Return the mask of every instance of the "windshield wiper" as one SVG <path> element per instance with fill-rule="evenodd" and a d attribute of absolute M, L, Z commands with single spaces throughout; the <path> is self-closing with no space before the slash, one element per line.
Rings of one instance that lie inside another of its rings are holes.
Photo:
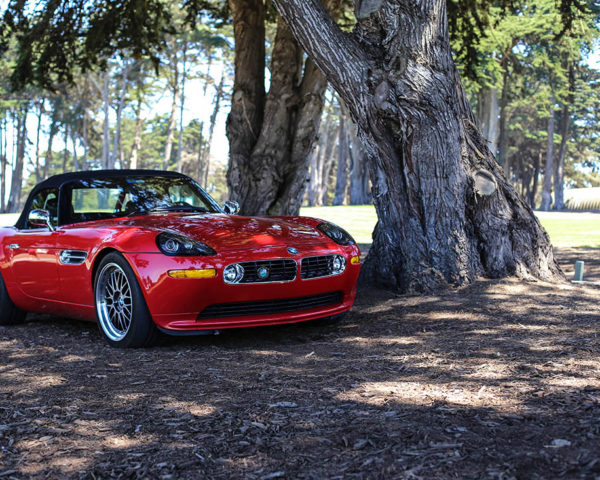
<path fill-rule="evenodd" d="M 208 213 L 208 210 L 202 207 L 197 207 L 189 205 L 190 206 L 176 205 L 171 205 L 167 206 L 156 207 L 151 209 L 152 212 L 189 212 Z"/>

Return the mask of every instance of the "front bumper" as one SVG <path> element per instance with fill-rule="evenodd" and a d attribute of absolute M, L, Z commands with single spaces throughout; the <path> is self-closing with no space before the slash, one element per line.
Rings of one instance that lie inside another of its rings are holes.
<path fill-rule="evenodd" d="M 145 296 L 148 307 L 156 325 L 161 329 L 175 333 L 299 322 L 340 314 L 350 309 L 355 301 L 356 284 L 360 270 L 360 264 L 351 264 L 350 259 L 360 254 L 357 245 L 343 246 L 328 244 L 301 246 L 297 255 L 291 255 L 285 247 L 266 247 L 259 250 L 243 250 L 223 253 L 212 257 L 169 257 L 161 254 L 149 253 L 125 254 L 135 271 Z M 343 274 L 303 280 L 298 272 L 294 281 L 247 284 L 226 284 L 223 280 L 223 268 L 232 263 L 287 258 L 300 262 L 305 256 L 340 254 L 346 258 L 347 267 Z M 201 314 L 207 307 L 229 303 L 265 301 L 314 296 L 332 292 L 341 292 L 340 300 L 328 305 L 294 311 L 239 315 L 219 318 L 207 318 Z M 211 278 L 172 278 L 166 273 L 170 270 L 195 269 L 212 269 L 216 270 L 216 276 Z"/>

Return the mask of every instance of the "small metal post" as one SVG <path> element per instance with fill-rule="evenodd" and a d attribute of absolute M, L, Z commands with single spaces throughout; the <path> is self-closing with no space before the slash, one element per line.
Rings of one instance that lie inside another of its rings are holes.
<path fill-rule="evenodd" d="M 576 261 L 575 264 L 575 268 L 574 281 L 583 281 L 584 265 L 584 261 Z"/>

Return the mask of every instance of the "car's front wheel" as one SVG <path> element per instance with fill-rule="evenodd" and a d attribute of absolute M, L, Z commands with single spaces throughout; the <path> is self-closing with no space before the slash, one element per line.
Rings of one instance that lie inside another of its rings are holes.
<path fill-rule="evenodd" d="M 153 345 L 157 340 L 159 333 L 152 319 L 139 285 L 132 269 L 123 256 L 115 252 L 103 258 L 98 267 L 94 285 L 96 315 L 100 330 L 109 344 L 115 347 L 126 348 L 133 348 L 149 346 Z"/>
<path fill-rule="evenodd" d="M 26 312 L 16 307 L 9 295 L 5 285 L 1 273 L 0 275 L 0 325 L 12 325 L 20 323 L 25 319 Z"/>

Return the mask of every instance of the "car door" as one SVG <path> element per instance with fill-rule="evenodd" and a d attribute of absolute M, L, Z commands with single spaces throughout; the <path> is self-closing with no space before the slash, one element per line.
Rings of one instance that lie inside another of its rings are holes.
<path fill-rule="evenodd" d="M 93 186 L 76 183 L 63 186 L 61 201 L 65 211 L 71 212 L 62 219 L 68 224 L 63 225 L 57 243 L 59 248 L 58 259 L 58 271 L 62 288 L 59 299 L 64 303 L 80 305 L 93 305 L 93 294 L 91 276 L 91 263 L 87 261 L 93 247 L 102 241 L 103 231 L 86 225 L 81 226 L 77 223 L 69 223 L 73 217 L 82 219 L 82 215 L 93 215 L 99 213 L 107 213 L 111 214 L 121 209 L 129 199 L 122 189 L 105 186 L 99 183 Z"/>
<path fill-rule="evenodd" d="M 57 266 L 58 249 L 56 245 L 57 239 L 57 232 L 45 227 L 33 226 L 28 221 L 12 235 L 6 237 L 5 241 L 9 248 L 10 266 L 14 277 L 19 287 L 26 295 L 34 298 L 54 300 L 58 297 L 60 287 Z M 49 210 L 54 226 L 58 225 L 58 189 L 52 188 L 38 192 L 27 207 L 27 217 L 30 211 L 37 208 Z"/>

